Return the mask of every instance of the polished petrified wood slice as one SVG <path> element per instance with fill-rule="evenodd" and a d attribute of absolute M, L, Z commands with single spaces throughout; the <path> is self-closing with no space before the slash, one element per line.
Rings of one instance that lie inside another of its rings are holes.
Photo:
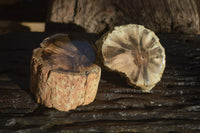
<path fill-rule="evenodd" d="M 75 109 L 78 105 L 85 105 L 91 103 L 94 99 L 96 95 L 100 78 L 101 72 L 101 68 L 93 63 L 95 59 L 94 48 L 88 43 L 83 41 L 77 40 L 72 40 L 65 34 L 57 34 L 46 39 L 41 43 L 41 47 L 34 49 L 32 58 L 31 63 L 31 90 L 36 96 L 37 102 L 45 105 L 48 107 L 52 107 L 57 109 L 61 111 L 67 111 L 71 109 Z"/>
<path fill-rule="evenodd" d="M 153 31 L 147 29 L 140 25 L 129 24 L 129 25 L 122 26 L 116 27 L 112 30 L 104 35 L 97 41 L 97 45 L 100 57 L 103 61 L 103 65 L 110 70 L 119 72 L 127 77 L 130 84 L 135 85 L 141 87 L 143 91 L 148 91 L 152 89 L 161 78 L 165 67 L 165 50 L 161 45 L 158 38 Z"/>

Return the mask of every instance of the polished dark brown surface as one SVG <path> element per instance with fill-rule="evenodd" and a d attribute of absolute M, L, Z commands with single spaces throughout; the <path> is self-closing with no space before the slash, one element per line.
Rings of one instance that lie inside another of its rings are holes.
<path fill-rule="evenodd" d="M 53 109 L 49 109 L 36 103 L 29 89 L 29 68 L 32 51 L 34 48 L 38 47 L 40 42 L 50 34 L 44 33 L 20 33 L 16 34 L 9 34 L 0 36 L 0 116 L 0 132 L 37 132 L 59 132 L 63 131 L 86 132 L 90 131 L 97 132 L 169 132 L 200 132 L 200 72 L 200 36 L 180 35 L 171 34 L 165 35 L 159 35 L 161 43 L 166 48 L 166 68 L 161 81 L 156 86 L 150 93 L 142 93 L 139 89 L 128 86 L 123 78 L 116 74 L 108 72 L 103 72 L 96 98 L 94 102 L 86 106 L 79 107 L 75 110 L 67 112 L 60 112 Z M 85 38 L 89 38 L 94 42 L 97 38 L 97 36 L 90 34 L 85 34 Z"/>
<path fill-rule="evenodd" d="M 87 40 L 72 40 L 70 39 L 68 34 L 55 34 L 43 40 L 43 42 L 39 45 L 41 45 L 42 55 L 42 59 L 44 60 L 45 64 L 47 64 L 51 66 L 53 70 L 59 70 L 75 72 L 79 72 L 90 66 L 94 63 L 95 59 L 95 51 L 92 45 L 87 42 Z"/>

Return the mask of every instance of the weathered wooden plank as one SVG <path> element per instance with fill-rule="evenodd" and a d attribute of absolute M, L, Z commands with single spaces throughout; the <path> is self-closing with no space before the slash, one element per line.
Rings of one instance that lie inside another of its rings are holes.
<path fill-rule="evenodd" d="M 9 89 L 5 88 L 7 89 L 0 89 L 0 113 L 28 113 L 32 112 L 37 108 L 37 104 L 36 103 L 28 93 L 20 89 Z M 20 110 L 20 112 L 16 111 L 19 110 Z"/>
<path fill-rule="evenodd" d="M 200 36 L 178 35 L 168 34 L 166 35 L 159 35 L 161 43 L 163 44 L 166 50 L 167 58 L 167 65 L 162 79 L 150 93 L 142 93 L 139 89 L 128 86 L 123 78 L 116 74 L 104 71 L 101 79 L 97 96 L 94 102 L 86 106 L 79 107 L 75 110 L 67 112 L 62 112 L 52 109 L 48 109 L 42 106 L 36 107 L 32 97 L 31 97 L 27 80 L 29 79 L 29 64 L 28 57 L 36 44 L 32 43 L 28 46 L 26 42 L 13 40 L 14 47 L 10 47 L 13 42 L 6 40 L 11 37 L 4 37 L 3 42 L 10 45 L 3 46 L 2 51 L 6 51 L 0 54 L 0 60 L 6 57 L 10 58 L 2 64 L 0 66 L 4 65 L 5 69 L 1 71 L 0 78 L 0 132 L 69 132 L 87 132 L 91 131 L 96 132 L 175 132 L 200 132 L 200 114 L 200 71 L 199 67 L 200 63 Z M 38 40 L 39 34 L 34 33 L 31 35 L 35 35 L 38 37 L 33 37 L 32 40 Z M 23 52 L 19 52 L 23 45 L 25 45 Z M 29 35 L 21 35 L 21 38 Z M 20 63 L 17 62 L 19 57 Z M 6 53 L 7 50 L 9 54 Z"/>

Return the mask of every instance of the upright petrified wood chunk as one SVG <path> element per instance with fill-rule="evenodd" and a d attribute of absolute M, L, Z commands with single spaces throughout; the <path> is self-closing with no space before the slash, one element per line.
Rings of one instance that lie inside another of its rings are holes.
<path fill-rule="evenodd" d="M 135 85 L 141 87 L 143 91 L 148 91 L 152 89 L 161 78 L 165 67 L 165 50 L 161 45 L 158 38 L 153 31 L 147 29 L 140 25 L 129 24 L 129 25 L 122 26 L 116 27 L 112 30 L 104 35 L 97 42 L 98 52 L 104 66 L 110 70 L 119 72 L 127 77 L 130 84 Z"/>
<path fill-rule="evenodd" d="M 57 34 L 46 39 L 41 43 L 41 47 L 34 49 L 32 58 L 31 63 L 31 90 L 36 96 L 37 102 L 45 105 L 48 107 L 52 107 L 57 109 L 61 111 L 67 111 L 71 109 L 75 109 L 78 105 L 85 105 L 91 103 L 94 99 L 96 95 L 101 71 L 100 67 L 94 64 L 93 63 L 95 59 L 94 49 L 89 43 L 81 41 L 75 40 L 70 40 L 67 34 Z"/>

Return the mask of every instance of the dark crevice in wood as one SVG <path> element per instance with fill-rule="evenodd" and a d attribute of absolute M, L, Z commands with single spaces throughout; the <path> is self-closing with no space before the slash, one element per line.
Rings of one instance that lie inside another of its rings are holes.
<path fill-rule="evenodd" d="M 75 0 L 75 5 L 74 9 L 73 22 L 75 19 L 76 14 L 77 16 L 77 12 L 78 8 L 77 10 L 78 0 Z"/>

